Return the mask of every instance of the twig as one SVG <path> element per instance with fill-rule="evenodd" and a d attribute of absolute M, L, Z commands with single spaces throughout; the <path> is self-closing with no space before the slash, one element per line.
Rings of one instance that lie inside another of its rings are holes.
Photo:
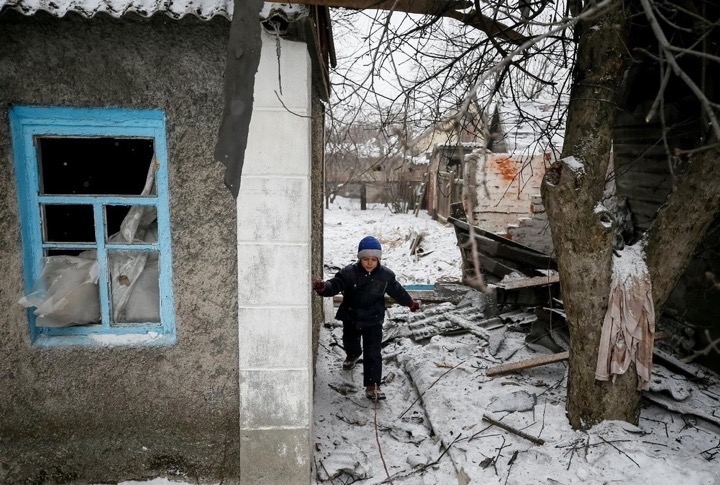
<path fill-rule="evenodd" d="M 704 146 L 693 149 L 675 149 L 674 152 L 677 155 L 690 155 L 717 148 L 720 143 L 715 143 L 713 144 Z"/>
<path fill-rule="evenodd" d="M 418 396 L 411 404 L 398 418 L 399 419 L 403 417 L 421 398 L 427 391 L 431 388 L 443 377 L 454 369 L 463 364 L 468 359 L 465 359 L 456 365 L 446 371 L 442 374 L 424 391 L 418 395 Z"/>
<path fill-rule="evenodd" d="M 641 419 L 644 419 L 648 421 L 655 422 L 661 424 L 665 425 L 664 426 L 666 437 L 668 437 L 669 439 L 668 427 L 667 423 L 663 421 L 644 417 L 641 416 Z"/>
<path fill-rule="evenodd" d="M 655 442 L 643 440 L 642 443 L 651 445 L 656 446 L 668 447 L 668 445 L 667 444 Z"/>
<path fill-rule="evenodd" d="M 705 330 L 706 337 L 709 343 L 706 347 L 697 351 L 691 355 L 680 360 L 686 363 L 690 363 L 697 358 L 703 355 L 708 355 L 713 349 L 716 353 L 720 354 L 720 347 L 717 345 L 720 344 L 720 337 L 712 341 L 710 334 L 708 330 Z"/>
<path fill-rule="evenodd" d="M 715 446 L 706 450 L 700 452 L 700 455 L 704 458 L 709 461 L 713 460 L 720 450 L 720 441 L 718 441 L 718 445 Z M 702 456 L 704 455 L 708 455 L 708 457 Z M 714 451 L 714 450 L 718 450 L 719 451 Z"/>
<path fill-rule="evenodd" d="M 468 437 L 468 442 L 469 442 L 475 439 L 481 434 L 485 431 L 491 428 L 491 426 L 488 426 L 475 433 L 469 438 Z M 483 436 L 483 438 L 488 438 L 496 436 L 503 436 L 501 435 L 503 434 L 500 433 L 496 434 L 491 434 Z"/>
<path fill-rule="evenodd" d="M 601 436 L 597 436 L 605 443 L 608 444 L 614 448 L 620 453 L 624 455 L 640 468 L 640 465 L 626 453 L 613 444 L 613 443 L 606 440 Z"/>
<path fill-rule="evenodd" d="M 534 443 L 542 446 L 545 442 L 543 439 L 535 437 L 511 427 L 508 425 L 492 418 L 486 415 L 483 415 L 482 420 L 488 422 L 509 432 L 526 439 Z"/>
<path fill-rule="evenodd" d="M 577 441 L 573 443 L 573 446 L 570 451 L 570 458 L 566 468 L 566 470 L 569 470 L 572 460 L 573 457 L 575 453 L 576 447 L 578 442 Z"/>
<path fill-rule="evenodd" d="M 561 384 L 565 380 L 565 376 L 564 376 L 554 384 L 548 387 L 543 391 L 541 393 L 537 394 L 537 397 L 539 397 L 543 395 L 545 393 L 553 389 Z"/>
<path fill-rule="evenodd" d="M 545 424 L 545 420 L 547 404 L 547 399 L 544 400 L 544 401 L 542 417 L 541 426 L 538 436 L 541 435 L 544 430 Z M 533 419 L 535 419 L 534 414 L 535 410 L 533 407 Z"/>
<path fill-rule="evenodd" d="M 335 483 L 333 477 L 330 476 L 330 474 L 324 464 L 323 460 L 319 460 L 322 467 L 326 474 L 329 478 L 332 485 Z"/>
<path fill-rule="evenodd" d="M 671 67 L 674 73 L 683 80 L 690 90 L 696 95 L 708 118 L 713 129 L 715 136 L 720 139 L 720 126 L 708 99 L 701 90 L 678 64 L 674 55 L 670 52 L 674 49 L 666 37 L 656 18 L 652 7 L 649 0 L 639 0 L 642 6 L 651 28 L 659 44 L 665 52 L 666 61 Z"/>
<path fill-rule="evenodd" d="M 492 462 L 491 462 L 496 474 L 497 477 L 498 473 L 497 466 L 497 461 L 501 455 L 502 450 L 507 446 L 506 441 L 504 435 L 502 438 L 502 445 L 497 448 L 497 452 L 496 456 L 492 459 Z"/>
<path fill-rule="evenodd" d="M 708 449 L 701 452 L 701 454 L 704 453 L 711 451 L 711 450 L 720 449 L 720 440 L 719 440 L 717 445 L 716 445 L 713 447 Z"/>
<path fill-rule="evenodd" d="M 511 470 L 512 466 L 514 463 L 518 455 L 519 451 L 515 450 L 512 455 L 508 463 L 508 470 L 505 481 L 504 483 L 507 484 Z"/>
<path fill-rule="evenodd" d="M 398 472 L 391 477 L 389 477 L 378 484 L 379 485 L 386 483 L 391 483 L 390 480 L 392 478 L 398 479 L 407 477 L 413 474 L 420 473 L 431 467 L 432 467 L 438 464 L 445 454 L 449 452 L 450 448 L 461 438 L 462 434 L 461 432 L 443 451 L 434 461 L 410 470 Z"/>

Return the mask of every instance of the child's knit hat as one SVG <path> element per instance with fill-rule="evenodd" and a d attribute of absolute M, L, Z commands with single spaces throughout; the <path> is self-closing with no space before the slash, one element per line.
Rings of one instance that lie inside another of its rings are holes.
<path fill-rule="evenodd" d="M 376 257 L 381 260 L 382 254 L 382 248 L 380 242 L 375 237 L 371 236 L 365 236 L 360 242 L 358 248 L 358 259 L 365 257 Z"/>

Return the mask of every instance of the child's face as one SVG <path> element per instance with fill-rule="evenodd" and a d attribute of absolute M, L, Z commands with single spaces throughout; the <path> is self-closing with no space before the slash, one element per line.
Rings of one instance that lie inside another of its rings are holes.
<path fill-rule="evenodd" d="M 361 259 L 361 263 L 364 269 L 368 272 L 370 272 L 375 269 L 378 265 L 379 261 L 377 257 L 362 257 Z"/>

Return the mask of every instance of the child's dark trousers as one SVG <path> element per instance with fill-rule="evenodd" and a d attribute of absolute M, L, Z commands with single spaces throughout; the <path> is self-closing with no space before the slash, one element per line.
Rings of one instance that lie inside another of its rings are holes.
<path fill-rule="evenodd" d="M 347 357 L 356 357 L 363 353 L 364 386 L 377 385 L 381 384 L 382 372 L 382 358 L 381 354 L 382 332 L 382 321 L 376 324 L 364 325 L 358 326 L 357 322 L 347 321 L 343 321 L 343 343 Z"/>

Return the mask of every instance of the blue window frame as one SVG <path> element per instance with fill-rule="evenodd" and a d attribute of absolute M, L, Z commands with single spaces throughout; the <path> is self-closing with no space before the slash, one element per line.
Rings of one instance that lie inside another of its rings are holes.
<path fill-rule="evenodd" d="M 175 341 L 173 305 L 165 116 L 163 111 L 97 108 L 65 108 L 12 106 L 9 113 L 17 182 L 24 261 L 24 277 L 30 336 L 35 345 L 100 344 L 169 344 Z"/>

